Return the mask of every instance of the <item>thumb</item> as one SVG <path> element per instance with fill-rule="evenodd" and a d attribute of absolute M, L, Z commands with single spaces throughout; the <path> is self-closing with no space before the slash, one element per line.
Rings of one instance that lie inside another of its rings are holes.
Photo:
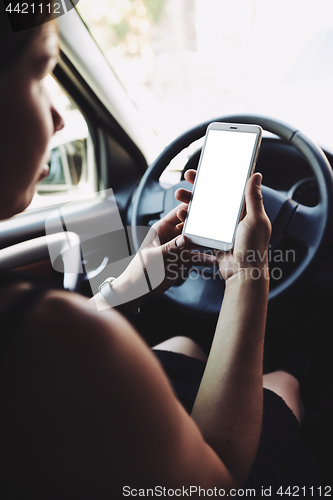
<path fill-rule="evenodd" d="M 261 191 L 262 174 L 258 172 L 258 173 L 253 174 L 250 178 L 247 183 L 245 195 L 246 207 L 246 211 L 250 218 L 257 218 L 260 214 L 264 213 L 263 199 Z"/>
<path fill-rule="evenodd" d="M 186 237 L 183 235 L 178 235 L 177 237 L 162 245 L 162 251 L 163 255 L 166 255 L 170 253 L 179 253 L 181 250 L 185 249 L 187 241 L 186 242 Z"/>

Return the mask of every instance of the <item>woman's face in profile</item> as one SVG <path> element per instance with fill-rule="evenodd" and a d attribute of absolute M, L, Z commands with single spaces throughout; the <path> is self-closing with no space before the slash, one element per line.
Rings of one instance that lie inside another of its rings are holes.
<path fill-rule="evenodd" d="M 43 79 L 55 66 L 58 56 L 58 40 L 55 23 L 49 22 L 37 30 L 27 49 L 0 77 L 0 219 L 6 219 L 24 210 L 30 203 L 34 195 L 37 183 L 48 175 L 48 168 L 47 164 L 49 160 L 48 145 L 54 133 L 63 127 L 62 119 L 53 106 L 44 88 Z"/>

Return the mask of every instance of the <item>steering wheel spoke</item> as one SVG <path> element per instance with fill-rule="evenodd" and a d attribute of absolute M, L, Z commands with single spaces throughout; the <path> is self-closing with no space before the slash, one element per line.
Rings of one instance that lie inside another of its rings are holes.
<path fill-rule="evenodd" d="M 155 221 L 160 218 L 162 213 L 164 212 L 165 199 L 167 190 L 162 187 L 158 181 L 151 181 L 147 187 L 146 195 L 140 201 L 139 212 L 140 210 L 140 220 L 137 225 L 139 226 L 150 225 L 151 221 Z"/>
<path fill-rule="evenodd" d="M 184 180 L 170 187 L 165 190 L 164 208 L 164 212 L 161 215 L 162 218 L 177 206 L 179 205 L 179 201 L 176 200 L 175 196 L 175 192 L 180 188 L 185 189 L 191 191 L 193 186 L 188 182 Z"/>
<path fill-rule="evenodd" d="M 297 203 L 283 194 L 263 185 L 262 188 L 262 192 L 265 210 L 272 224 L 272 234 L 270 243 L 273 248 L 277 248 L 286 235 L 286 230 L 297 208 Z"/>
<path fill-rule="evenodd" d="M 301 204 L 298 204 L 287 228 L 286 227 L 285 233 L 292 238 L 304 244 L 309 251 L 314 250 L 323 229 L 322 224 L 322 211 L 319 205 L 312 207 L 308 207 Z"/>
<path fill-rule="evenodd" d="M 280 192 L 276 191 L 268 186 L 262 185 L 261 188 L 265 210 L 272 224 L 273 224 L 277 217 L 282 207 L 288 199 L 287 196 Z"/>

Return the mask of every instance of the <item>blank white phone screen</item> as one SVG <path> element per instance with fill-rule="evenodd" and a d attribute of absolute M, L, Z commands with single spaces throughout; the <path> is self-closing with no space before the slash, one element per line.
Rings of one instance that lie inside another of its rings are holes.
<path fill-rule="evenodd" d="M 228 243 L 232 241 L 252 156 L 256 141 L 257 133 L 237 132 L 218 130 L 209 130 L 194 192 L 185 230 L 185 233 Z"/>

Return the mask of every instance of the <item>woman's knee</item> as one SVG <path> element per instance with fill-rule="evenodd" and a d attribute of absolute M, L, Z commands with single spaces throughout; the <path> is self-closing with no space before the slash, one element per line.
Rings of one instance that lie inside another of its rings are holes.
<path fill-rule="evenodd" d="M 300 389 L 300 385 L 298 381 L 294 376 L 289 373 L 282 370 L 279 370 L 274 372 L 270 373 L 264 375 L 263 380 L 263 384 L 264 388 L 270 389 L 281 397 L 286 403 L 293 412 L 300 424 L 303 418 L 304 413 L 304 409 L 303 404 L 301 398 Z"/>
<path fill-rule="evenodd" d="M 191 339 L 187 337 L 183 336 L 177 336 L 169 339 L 153 347 L 153 349 L 158 350 L 172 351 L 173 352 L 184 354 L 193 358 L 196 358 L 205 361 L 207 360 L 207 357 L 203 350 Z"/>

